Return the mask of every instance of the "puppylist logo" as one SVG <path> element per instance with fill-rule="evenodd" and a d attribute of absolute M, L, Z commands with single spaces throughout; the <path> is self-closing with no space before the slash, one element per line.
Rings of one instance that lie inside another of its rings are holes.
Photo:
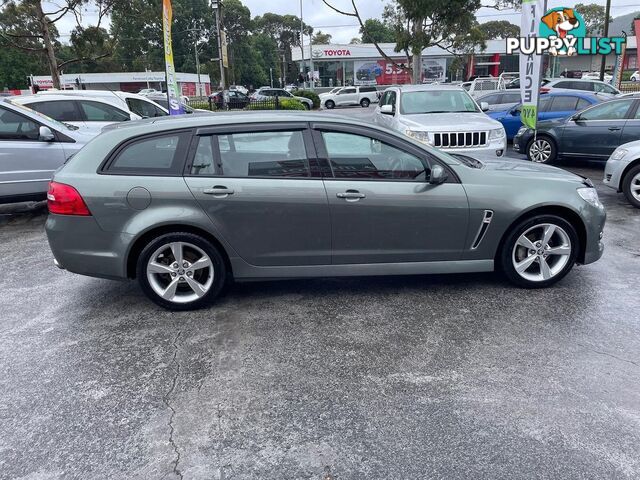
<path fill-rule="evenodd" d="M 620 56 L 626 39 L 622 37 L 590 37 L 586 35 L 586 26 L 583 18 L 575 8 L 557 7 L 547 11 L 541 18 L 538 34 L 526 37 L 512 38 L 506 38 L 506 51 L 508 55 L 519 52 L 526 55 L 540 55 L 547 53 L 554 56 L 592 55 L 608 55 L 612 53 Z"/>

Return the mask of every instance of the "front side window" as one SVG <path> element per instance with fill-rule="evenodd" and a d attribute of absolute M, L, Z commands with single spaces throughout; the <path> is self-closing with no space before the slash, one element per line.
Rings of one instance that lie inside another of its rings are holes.
<path fill-rule="evenodd" d="M 218 136 L 219 150 L 223 177 L 309 177 L 310 173 L 302 131 L 274 131 L 270 132 L 255 132 L 224 134 Z"/>
<path fill-rule="evenodd" d="M 583 112 L 580 116 L 580 120 L 616 120 L 625 118 L 626 115 L 632 102 L 628 101 L 615 101 L 611 102 L 606 102 Z"/>
<path fill-rule="evenodd" d="M 36 102 L 28 105 L 28 107 L 43 114 L 60 121 L 82 121 L 77 111 L 74 101 L 70 100 L 64 100 L 62 101 L 50 101 Z"/>
<path fill-rule="evenodd" d="M 463 91 L 457 90 L 431 90 L 425 91 L 406 92 L 402 93 L 400 100 L 402 114 L 451 113 L 479 112 L 478 108 L 475 102 L 469 94 Z"/>
<path fill-rule="evenodd" d="M 173 133 L 164 135 L 155 136 L 141 139 L 127 145 L 121 150 L 107 168 L 108 172 L 140 174 L 164 174 L 171 175 L 179 173 L 182 169 L 186 147 L 190 137 L 190 133 Z"/>
<path fill-rule="evenodd" d="M 38 140 L 39 136 L 39 125 L 35 122 L 10 110 L 6 110 L 0 107 L 0 140 Z"/>
<path fill-rule="evenodd" d="M 373 138 L 356 134 L 337 132 L 321 132 L 333 173 L 335 178 L 345 178 L 381 180 L 426 181 L 429 171 L 419 158 L 398 148 Z"/>
<path fill-rule="evenodd" d="M 356 93 L 356 89 L 354 88 L 345 88 L 338 92 L 339 95 L 348 94 L 352 94 Z"/>
<path fill-rule="evenodd" d="M 152 103 L 150 102 L 135 98 L 127 98 L 126 101 L 129 110 L 144 118 L 151 118 L 165 116 L 168 114 L 162 110 Z"/>
<path fill-rule="evenodd" d="M 93 121 L 100 122 L 120 122 L 130 120 L 130 115 L 113 106 L 97 102 L 82 100 L 78 102 L 83 113 L 86 121 L 93 122 Z"/>

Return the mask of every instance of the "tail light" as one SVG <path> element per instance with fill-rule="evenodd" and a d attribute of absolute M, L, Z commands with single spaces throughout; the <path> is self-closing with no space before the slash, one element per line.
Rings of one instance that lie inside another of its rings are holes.
<path fill-rule="evenodd" d="M 540 93 L 546 93 L 550 92 L 550 88 L 546 87 L 541 87 L 540 89 Z"/>
<path fill-rule="evenodd" d="M 65 215 L 90 216 L 91 214 L 80 194 L 75 188 L 69 185 L 51 181 L 49 185 L 47 196 L 47 200 L 49 212 L 53 214 Z"/>

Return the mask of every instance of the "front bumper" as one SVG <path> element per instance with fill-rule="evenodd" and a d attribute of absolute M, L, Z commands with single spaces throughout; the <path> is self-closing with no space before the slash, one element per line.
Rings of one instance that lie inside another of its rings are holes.
<path fill-rule="evenodd" d="M 45 229 L 50 247 L 54 257 L 54 262 L 59 268 L 83 275 L 112 279 L 126 279 L 126 257 L 127 247 L 133 236 L 124 233 L 108 235 L 100 228 L 93 216 L 73 216 L 49 214 L 45 225 Z"/>
<path fill-rule="evenodd" d="M 622 180 L 621 176 L 627 164 L 624 160 L 624 158 L 621 160 L 612 160 L 611 158 L 606 162 L 603 178 L 603 184 L 620 192 L 622 184 Z"/>
<path fill-rule="evenodd" d="M 584 208 L 581 214 L 583 220 L 586 228 L 586 239 L 583 264 L 587 264 L 592 263 L 598 260 L 602 257 L 604 250 L 604 244 L 602 240 L 604 233 L 604 228 L 606 221 L 606 212 L 601 203 L 598 207 L 590 205 Z"/>
<path fill-rule="evenodd" d="M 526 131 L 522 134 L 518 134 L 514 137 L 513 142 L 513 150 L 518 153 L 526 154 L 526 147 L 531 139 L 533 134 L 529 131 Z"/>
<path fill-rule="evenodd" d="M 453 148 L 442 148 L 440 149 L 448 153 L 457 153 L 467 155 L 477 155 L 480 157 L 502 157 L 505 155 L 507 147 L 506 140 L 506 136 L 500 139 L 491 140 L 486 146 L 467 148 L 469 147 Z"/>

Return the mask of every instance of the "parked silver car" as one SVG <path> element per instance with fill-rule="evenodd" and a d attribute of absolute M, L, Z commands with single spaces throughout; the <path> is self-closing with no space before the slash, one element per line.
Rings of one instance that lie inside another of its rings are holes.
<path fill-rule="evenodd" d="M 481 162 L 466 156 L 452 156 L 389 130 L 353 120 L 319 114 L 249 112 L 176 118 L 170 121 L 152 119 L 111 126 L 55 173 L 48 195 L 50 213 L 45 226 L 56 264 L 70 272 L 115 279 L 137 278 L 144 292 L 157 304 L 174 310 L 202 307 L 213 301 L 229 278 L 238 280 L 304 277 L 479 272 L 501 269 L 512 282 L 525 287 L 547 287 L 564 277 L 575 263 L 592 263 L 601 257 L 605 212 L 590 181 L 557 168 L 520 161 Z"/>
<path fill-rule="evenodd" d="M 490 118 L 482 110 L 488 110 L 488 105 L 482 103 L 480 107 L 473 98 L 461 87 L 446 85 L 412 85 L 393 87 L 386 89 L 375 110 L 374 121 L 378 124 L 395 130 L 425 144 L 451 152 L 488 155 L 500 157 L 506 152 L 506 137 L 505 130 L 501 123 Z"/>
<path fill-rule="evenodd" d="M 623 192 L 630 204 L 637 208 L 640 208 L 640 140 L 627 143 L 620 146 L 613 152 L 606 163 L 603 182 L 605 185 L 615 189 L 619 192 Z"/>
<path fill-rule="evenodd" d="M 59 122 L 26 107 L 12 103 L 9 99 L 1 99 L 0 104 L 0 203 L 11 203 L 20 201 L 39 200 L 46 198 L 47 187 L 54 171 L 97 134 L 92 131 L 81 131 L 77 127 Z"/>

